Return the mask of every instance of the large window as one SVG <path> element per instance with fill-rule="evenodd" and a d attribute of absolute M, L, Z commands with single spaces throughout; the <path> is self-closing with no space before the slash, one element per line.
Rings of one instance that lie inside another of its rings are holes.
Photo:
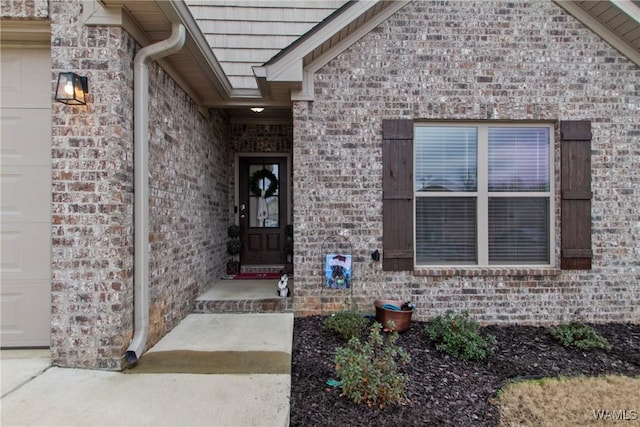
<path fill-rule="evenodd" d="M 421 265 L 466 265 L 489 266 L 512 265 L 550 265 L 552 261 L 551 241 L 552 237 L 552 191 L 551 166 L 552 128 L 548 125 L 480 125 L 422 124 L 416 126 L 414 135 L 415 237 L 416 264 Z"/>

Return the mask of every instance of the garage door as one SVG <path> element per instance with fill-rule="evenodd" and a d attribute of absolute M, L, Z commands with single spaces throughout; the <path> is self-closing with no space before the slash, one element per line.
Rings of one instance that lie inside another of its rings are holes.
<path fill-rule="evenodd" d="M 25 48 L 2 48 L 0 90 L 1 120 L 0 178 L 1 182 L 0 227 L 1 249 L 1 347 L 22 347 L 49 346 L 51 301 L 50 290 L 51 236 L 51 62 L 49 49 Z"/>

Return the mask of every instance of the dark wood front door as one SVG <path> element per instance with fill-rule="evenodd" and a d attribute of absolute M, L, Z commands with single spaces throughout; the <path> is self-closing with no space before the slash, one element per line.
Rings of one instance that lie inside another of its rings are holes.
<path fill-rule="evenodd" d="M 285 263 L 286 257 L 283 246 L 285 239 L 284 229 L 286 225 L 287 213 L 287 159 L 283 157 L 241 157 L 239 163 L 239 210 L 241 234 L 241 264 L 246 265 L 279 265 Z"/>

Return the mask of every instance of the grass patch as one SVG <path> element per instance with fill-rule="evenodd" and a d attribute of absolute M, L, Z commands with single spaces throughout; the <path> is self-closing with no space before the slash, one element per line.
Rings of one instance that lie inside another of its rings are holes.
<path fill-rule="evenodd" d="M 499 394 L 497 400 L 501 413 L 500 427 L 518 426 L 525 427 L 558 426 L 585 426 L 640 425 L 640 377 L 611 376 L 598 377 L 583 377 L 536 380 L 511 383 Z"/>

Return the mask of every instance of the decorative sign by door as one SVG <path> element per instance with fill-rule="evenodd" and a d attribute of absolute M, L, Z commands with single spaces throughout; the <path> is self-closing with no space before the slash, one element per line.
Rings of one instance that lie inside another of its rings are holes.
<path fill-rule="evenodd" d="M 335 253 L 326 255 L 325 270 L 326 287 L 336 289 L 348 289 L 351 287 L 352 267 L 352 259 L 351 255 Z"/>

